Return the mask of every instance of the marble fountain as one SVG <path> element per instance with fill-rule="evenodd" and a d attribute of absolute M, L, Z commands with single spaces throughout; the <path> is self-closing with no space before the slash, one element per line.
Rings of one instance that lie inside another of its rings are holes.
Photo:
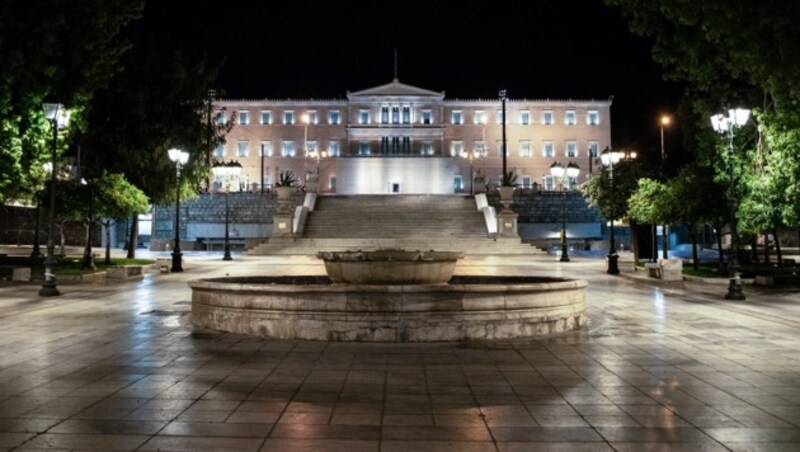
<path fill-rule="evenodd" d="M 586 324 L 585 303 L 586 281 L 532 276 L 452 276 L 460 255 L 456 253 L 428 251 L 378 250 L 319 253 L 324 262 L 328 276 L 254 276 L 201 279 L 191 282 L 193 322 L 196 328 L 275 338 L 337 341 L 420 342 L 523 338 L 577 329 Z"/>

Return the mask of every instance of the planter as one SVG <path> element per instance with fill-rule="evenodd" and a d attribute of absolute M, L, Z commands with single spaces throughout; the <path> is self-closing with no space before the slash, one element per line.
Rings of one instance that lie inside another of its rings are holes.
<path fill-rule="evenodd" d="M 277 198 L 280 200 L 290 200 L 294 191 L 294 187 L 288 186 L 276 186 L 275 189 L 277 193 Z"/>
<path fill-rule="evenodd" d="M 513 200 L 513 194 L 516 188 L 512 186 L 499 186 L 498 189 L 500 196 L 501 202 L 505 205 L 510 204 Z"/>

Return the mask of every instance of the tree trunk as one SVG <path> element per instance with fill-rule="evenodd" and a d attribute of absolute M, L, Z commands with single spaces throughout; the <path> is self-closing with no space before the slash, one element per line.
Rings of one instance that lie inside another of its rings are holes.
<path fill-rule="evenodd" d="M 692 265 L 694 270 L 697 271 L 699 267 L 698 254 L 698 246 L 697 235 L 696 230 L 693 224 L 689 224 L 688 227 L 689 232 L 692 245 Z"/>
<path fill-rule="evenodd" d="M 759 259 L 757 249 L 757 235 L 753 235 L 751 240 L 751 244 L 752 256 L 753 263 L 757 264 L 759 263 Z"/>
<path fill-rule="evenodd" d="M 59 232 L 59 239 L 60 255 L 62 258 L 66 256 L 65 244 L 66 240 L 64 230 L 64 225 L 61 223 L 58 224 Z"/>
<path fill-rule="evenodd" d="M 133 214 L 131 221 L 130 235 L 129 237 L 127 259 L 135 259 L 135 251 L 137 247 L 138 237 L 138 214 Z"/>
<path fill-rule="evenodd" d="M 764 260 L 765 264 L 769 265 L 770 263 L 769 246 L 769 234 L 764 234 Z"/>
<path fill-rule="evenodd" d="M 634 265 L 638 264 L 639 256 L 638 235 L 637 228 L 637 224 L 635 220 L 630 220 L 631 242 L 631 250 L 633 254 L 634 258 Z"/>
<path fill-rule="evenodd" d="M 722 231 L 720 225 L 716 225 L 715 230 L 717 231 L 716 234 L 717 243 L 718 251 L 719 266 L 720 270 L 724 268 L 724 261 L 722 245 Z"/>
<path fill-rule="evenodd" d="M 662 245 L 663 243 L 662 258 L 664 259 L 668 259 L 668 226 L 667 224 L 663 224 L 662 229 Z"/>
<path fill-rule="evenodd" d="M 111 239 L 110 229 L 112 225 L 112 221 L 107 221 L 101 223 L 104 227 L 105 237 L 106 241 L 105 258 L 104 262 L 106 266 L 111 266 L 110 249 L 110 237 Z"/>
<path fill-rule="evenodd" d="M 780 243 L 780 239 L 779 239 L 777 227 L 773 228 L 774 241 L 775 239 L 776 254 L 779 268 L 783 268 L 783 261 Z"/>
<path fill-rule="evenodd" d="M 657 226 L 655 222 L 651 225 L 651 262 L 656 262 L 658 257 L 657 234 Z"/>

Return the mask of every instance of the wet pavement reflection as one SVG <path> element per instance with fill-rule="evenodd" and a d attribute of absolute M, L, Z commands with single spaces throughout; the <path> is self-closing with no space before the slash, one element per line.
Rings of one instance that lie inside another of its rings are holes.
<path fill-rule="evenodd" d="M 221 255 L 188 253 L 183 274 L 149 274 L 141 281 L 101 284 L 60 284 L 63 296 L 46 300 L 37 296 L 38 285 L 0 284 L 0 449 L 229 450 L 292 450 L 402 451 L 411 450 L 507 451 L 550 450 L 799 450 L 800 442 L 800 296 L 797 292 L 746 287 L 747 301 L 724 301 L 725 284 L 664 283 L 631 273 L 608 277 L 603 259 L 576 256 L 566 264 L 551 256 L 499 256 L 461 261 L 457 275 L 529 275 L 577 277 L 588 280 L 589 327 L 582 331 L 544 338 L 463 343 L 405 344 L 334 343 L 264 339 L 192 330 L 189 280 L 201 277 L 267 275 L 315 275 L 325 272 L 316 258 L 276 256 L 256 259 L 235 255 L 232 262 L 220 261 Z"/>

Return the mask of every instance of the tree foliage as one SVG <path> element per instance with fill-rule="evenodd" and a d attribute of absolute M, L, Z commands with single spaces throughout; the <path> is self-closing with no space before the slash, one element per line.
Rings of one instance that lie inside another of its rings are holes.
<path fill-rule="evenodd" d="M 0 113 L 0 203 L 10 199 L 30 199 L 42 186 L 45 178 L 41 170 L 42 163 L 50 160 L 51 129 L 43 117 L 41 106 L 42 101 L 57 101 L 76 111 L 74 125 L 81 125 L 80 112 L 98 88 L 103 86 L 117 68 L 118 58 L 127 50 L 127 43 L 118 36 L 122 29 L 142 12 L 145 0 L 30 0 L 0 2 Z"/>

